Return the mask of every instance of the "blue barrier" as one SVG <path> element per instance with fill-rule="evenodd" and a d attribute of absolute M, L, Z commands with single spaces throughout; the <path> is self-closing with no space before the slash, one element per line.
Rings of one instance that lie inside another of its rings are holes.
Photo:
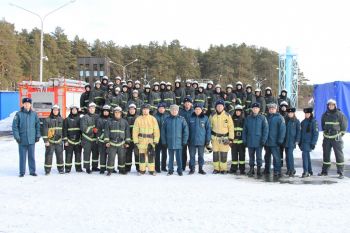
<path fill-rule="evenodd" d="M 1 91 L 0 92 L 0 120 L 7 118 L 12 112 L 17 111 L 18 111 L 20 107 L 19 102 L 19 92 Z"/>

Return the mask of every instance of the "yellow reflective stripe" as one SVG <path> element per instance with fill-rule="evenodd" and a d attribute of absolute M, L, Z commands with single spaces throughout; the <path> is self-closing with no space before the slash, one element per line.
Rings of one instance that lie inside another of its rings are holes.
<path fill-rule="evenodd" d="M 92 126 L 88 126 L 86 132 L 87 133 L 89 133 L 90 129 L 94 128 L 96 126 L 94 125 Z"/>
<path fill-rule="evenodd" d="M 124 168 L 126 166 L 124 165 L 118 165 L 118 168 Z"/>
<path fill-rule="evenodd" d="M 92 162 L 98 162 L 100 160 L 92 160 Z"/>
<path fill-rule="evenodd" d="M 245 164 L 245 161 L 239 161 L 239 164 Z"/>
<path fill-rule="evenodd" d="M 336 165 L 344 165 L 346 163 L 342 162 L 340 163 L 336 163 Z"/>
<path fill-rule="evenodd" d="M 68 128 L 68 131 L 80 131 L 80 128 Z"/>
<path fill-rule="evenodd" d="M 132 163 L 125 163 L 125 165 L 132 165 Z"/>
<path fill-rule="evenodd" d="M 52 167 L 52 165 L 46 165 L 45 163 L 44 167 Z"/>
<path fill-rule="evenodd" d="M 120 133 L 126 133 L 122 130 L 110 130 L 110 132 L 115 133 L 119 132 Z"/>
<path fill-rule="evenodd" d="M 109 142 L 111 145 L 117 147 L 122 145 L 125 144 L 125 141 L 123 141 L 119 143 Z"/>
<path fill-rule="evenodd" d="M 58 166 L 64 166 L 64 164 L 55 164 Z"/>
<path fill-rule="evenodd" d="M 91 138 L 85 134 L 83 132 L 82 136 L 83 134 L 83 137 L 90 141 L 96 141 L 96 138 Z"/>
<path fill-rule="evenodd" d="M 237 165 L 238 163 L 238 161 L 232 161 L 233 166 L 234 165 Z"/>
<path fill-rule="evenodd" d="M 69 140 L 67 139 L 69 138 L 65 137 L 61 140 Z"/>
<path fill-rule="evenodd" d="M 72 166 L 72 163 L 66 163 L 65 166 Z"/>
<path fill-rule="evenodd" d="M 331 165 L 331 162 L 323 162 L 323 164 L 330 165 Z"/>
<path fill-rule="evenodd" d="M 49 142 L 52 143 L 56 144 L 57 143 L 61 143 L 62 141 L 62 139 L 57 140 L 57 141 L 49 139 Z"/>
<path fill-rule="evenodd" d="M 243 142 L 243 140 L 234 140 L 233 142 L 237 144 L 242 144 Z"/>
<path fill-rule="evenodd" d="M 195 102 L 203 102 L 204 104 L 205 100 L 200 99 L 196 99 Z"/>
<path fill-rule="evenodd" d="M 107 166 L 105 165 L 100 165 L 101 168 L 105 168 Z"/>
<path fill-rule="evenodd" d="M 50 129 L 48 130 L 53 129 L 62 130 L 62 127 L 52 127 L 47 129 Z"/>
<path fill-rule="evenodd" d="M 114 166 L 106 166 L 107 169 L 114 169 L 116 167 Z"/>
<path fill-rule="evenodd" d="M 103 99 L 103 97 L 97 96 L 95 97 L 93 98 L 95 99 Z"/>
<path fill-rule="evenodd" d="M 43 139 L 49 138 L 46 136 L 42 136 Z"/>
<path fill-rule="evenodd" d="M 342 133 L 339 133 L 335 135 L 327 135 L 324 131 L 324 134 L 323 134 L 325 138 L 332 139 L 334 139 L 342 135 Z"/>
<path fill-rule="evenodd" d="M 341 123 L 337 122 L 325 122 L 326 125 L 338 125 Z"/>
<path fill-rule="evenodd" d="M 237 131 L 243 131 L 243 128 L 239 127 L 235 127 L 234 130 Z"/>
<path fill-rule="evenodd" d="M 75 162 L 75 165 L 81 165 L 82 163 L 81 162 L 77 163 L 79 162 Z"/>
<path fill-rule="evenodd" d="M 86 161 L 84 160 L 85 165 L 86 163 L 90 164 L 90 161 Z"/>
<path fill-rule="evenodd" d="M 77 142 L 71 141 L 73 140 L 68 139 L 69 144 L 76 145 L 77 145 L 81 143 L 81 140 L 80 140 Z"/>
<path fill-rule="evenodd" d="M 164 101 L 173 101 L 173 98 L 165 98 Z"/>

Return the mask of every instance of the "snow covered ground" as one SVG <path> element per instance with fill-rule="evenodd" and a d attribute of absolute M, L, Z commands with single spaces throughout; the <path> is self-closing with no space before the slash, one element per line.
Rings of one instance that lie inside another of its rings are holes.
<path fill-rule="evenodd" d="M 60 175 L 55 168 L 50 176 L 44 176 L 43 166 L 44 160 L 44 146 L 42 141 L 36 146 L 36 154 L 38 177 L 27 176 L 18 179 L 18 162 L 17 143 L 10 137 L 0 137 L 0 232 L 51 232 L 136 232 L 243 232 L 349 232 L 350 201 L 349 203 L 350 178 L 339 180 L 332 177 L 324 178 L 314 177 L 309 180 L 337 182 L 333 184 L 314 185 L 302 184 L 282 184 L 278 182 L 265 182 L 261 180 L 241 176 L 225 175 L 211 175 L 212 167 L 209 162 L 204 169 L 209 173 L 205 176 L 197 175 L 180 177 L 176 175 L 168 177 L 163 172 L 155 177 L 147 175 L 139 177 L 134 172 L 126 176 L 114 175 L 107 177 L 95 173 L 91 175 L 75 173 Z M 346 165 L 350 163 L 350 137 L 348 133 L 345 137 L 345 147 Z M 317 159 L 322 158 L 321 137 L 312 158 Z M 206 161 L 211 161 L 211 155 L 206 155 Z M 295 157 L 301 157 L 298 149 Z M 296 172 L 301 175 L 300 165 Z"/>

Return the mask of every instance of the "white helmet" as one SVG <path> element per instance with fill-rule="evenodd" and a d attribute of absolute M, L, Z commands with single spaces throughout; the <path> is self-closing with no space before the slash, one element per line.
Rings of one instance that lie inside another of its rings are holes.
<path fill-rule="evenodd" d="M 233 86 L 230 84 L 229 83 L 226 87 L 226 89 L 229 88 L 233 89 Z"/>
<path fill-rule="evenodd" d="M 131 103 L 133 104 L 131 104 L 127 107 L 130 109 L 131 108 L 135 108 L 136 109 L 137 108 L 135 104 Z"/>
<path fill-rule="evenodd" d="M 52 106 L 52 109 L 58 109 L 59 111 L 60 107 L 56 104 Z"/>
<path fill-rule="evenodd" d="M 138 80 L 137 80 L 133 83 L 137 84 L 141 84 L 142 83 Z"/>
<path fill-rule="evenodd" d="M 110 106 L 106 104 L 106 106 L 105 104 L 102 108 L 102 110 L 108 110 L 108 111 L 112 108 Z"/>
<path fill-rule="evenodd" d="M 221 88 L 221 86 L 222 85 L 218 84 L 215 86 L 215 90 L 217 88 Z"/>
<path fill-rule="evenodd" d="M 237 83 L 236 81 L 236 86 L 240 85 L 243 86 L 243 83 L 239 81 Z"/>
<path fill-rule="evenodd" d="M 93 102 L 92 101 L 89 105 L 89 107 L 96 107 L 96 104 Z"/>
<path fill-rule="evenodd" d="M 114 79 L 118 80 L 122 80 L 120 76 L 118 76 Z"/>
<path fill-rule="evenodd" d="M 331 104 L 335 104 L 333 105 L 337 106 L 337 104 L 336 100 L 332 99 L 330 99 L 327 101 L 327 105 Z"/>

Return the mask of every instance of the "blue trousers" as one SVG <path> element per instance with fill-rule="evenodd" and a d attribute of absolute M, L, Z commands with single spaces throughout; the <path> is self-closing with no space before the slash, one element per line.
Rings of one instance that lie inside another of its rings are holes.
<path fill-rule="evenodd" d="M 203 167 L 204 163 L 204 145 L 202 146 L 194 146 L 190 145 L 189 147 L 190 161 L 190 166 L 189 164 L 190 169 L 195 169 L 195 160 L 196 150 L 198 150 L 198 163 L 200 170 Z"/>
<path fill-rule="evenodd" d="M 169 159 L 168 170 L 169 172 L 173 172 L 174 170 L 174 154 L 176 158 L 177 167 L 177 171 L 178 173 L 182 173 L 183 169 L 182 168 L 182 149 L 168 149 Z"/>
<path fill-rule="evenodd" d="M 281 161 L 280 150 L 279 146 L 273 146 L 271 147 L 266 147 L 265 159 L 265 169 L 267 169 L 267 171 L 270 171 L 271 163 L 271 153 L 273 157 L 273 161 L 274 173 L 281 173 Z"/>
<path fill-rule="evenodd" d="M 260 167 L 262 166 L 262 147 L 260 147 L 254 148 L 250 147 L 248 148 L 249 158 L 249 165 L 250 167 L 254 167 L 255 163 L 255 156 L 256 154 L 256 158 L 257 166 Z"/>
<path fill-rule="evenodd" d="M 303 172 L 306 173 L 306 172 L 311 173 L 312 173 L 312 166 L 311 162 L 310 153 L 309 151 L 302 151 L 303 168 Z"/>
<path fill-rule="evenodd" d="M 294 149 L 293 147 L 287 147 L 289 148 L 285 148 L 286 154 L 287 170 L 289 171 L 293 171 L 295 170 L 294 165 L 294 157 L 293 153 Z"/>
<path fill-rule="evenodd" d="M 19 145 L 19 166 L 20 174 L 22 174 L 24 175 L 26 171 L 26 164 L 27 154 L 28 156 L 28 162 L 30 174 L 35 173 L 36 169 L 35 160 L 35 144 L 32 144 L 28 145 Z"/>

